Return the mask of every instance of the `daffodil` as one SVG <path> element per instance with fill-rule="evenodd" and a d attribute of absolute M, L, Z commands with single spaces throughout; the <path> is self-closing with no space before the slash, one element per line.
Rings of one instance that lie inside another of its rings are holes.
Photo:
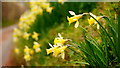
<path fill-rule="evenodd" d="M 86 13 L 85 13 L 77 15 L 72 11 L 69 11 L 70 14 L 74 16 L 72 17 L 68 17 L 67 15 L 67 20 L 69 21 L 69 25 L 70 24 L 74 22 L 76 22 L 75 27 L 76 29 L 78 27 L 79 23 L 79 21 L 78 20 L 84 16 L 82 15 L 88 14 Z"/>
<path fill-rule="evenodd" d="M 65 0 L 58 0 L 59 3 L 64 4 Z"/>
<path fill-rule="evenodd" d="M 33 48 L 33 50 L 34 48 L 37 53 L 41 51 L 40 46 L 41 46 L 38 42 L 34 42 Z"/>
<path fill-rule="evenodd" d="M 57 57 L 60 53 L 64 52 L 64 51 L 67 47 L 68 46 L 63 46 L 61 47 L 60 47 L 56 49 L 54 49 L 53 56 Z"/>
<path fill-rule="evenodd" d="M 23 34 L 23 38 L 28 40 L 30 35 L 32 34 L 26 32 Z"/>
<path fill-rule="evenodd" d="M 25 46 L 24 53 L 24 58 L 26 61 L 30 61 L 31 59 L 31 55 L 29 54 L 34 54 L 30 52 L 33 51 L 29 48 L 27 47 L 29 46 Z"/>
<path fill-rule="evenodd" d="M 42 8 L 45 9 L 49 7 L 50 7 L 50 3 L 45 3 L 44 1 L 41 5 Z"/>
<path fill-rule="evenodd" d="M 49 7 L 45 9 L 47 10 L 46 11 L 50 13 L 52 12 L 53 8 L 54 7 Z"/>
<path fill-rule="evenodd" d="M 25 46 L 24 53 L 26 54 L 30 54 L 30 48 L 27 47 L 29 46 Z"/>
<path fill-rule="evenodd" d="M 59 32 L 58 34 L 58 38 L 57 36 L 54 40 L 54 45 L 60 45 L 58 44 L 62 45 L 69 39 L 63 39 L 63 38 Z"/>
<path fill-rule="evenodd" d="M 48 54 L 53 53 L 53 56 L 56 57 L 61 56 L 64 60 L 65 54 L 64 52 L 65 50 L 68 46 L 61 46 L 51 45 L 50 43 L 48 44 L 52 47 L 50 49 L 46 49 L 47 53 Z"/>
<path fill-rule="evenodd" d="M 20 52 L 18 48 L 15 48 L 14 51 L 16 54 L 19 54 Z"/>
<path fill-rule="evenodd" d="M 53 51 L 59 47 L 60 46 L 52 46 L 49 42 L 49 45 L 52 47 L 50 49 L 46 49 L 47 53 L 48 54 L 53 53 L 51 52 L 55 52 Z"/>
<path fill-rule="evenodd" d="M 88 18 L 88 22 L 90 24 L 88 25 L 97 24 L 97 29 L 99 29 L 99 25 L 91 16 L 89 20 Z M 95 16 L 94 14 L 90 13 L 89 14 L 94 17 L 98 22 L 103 16 Z"/>
<path fill-rule="evenodd" d="M 30 61 L 31 60 L 31 56 L 29 54 L 25 54 L 24 57 L 24 58 L 26 61 Z"/>
<path fill-rule="evenodd" d="M 38 38 L 39 34 L 35 32 L 33 32 L 32 38 L 36 40 L 38 40 Z"/>

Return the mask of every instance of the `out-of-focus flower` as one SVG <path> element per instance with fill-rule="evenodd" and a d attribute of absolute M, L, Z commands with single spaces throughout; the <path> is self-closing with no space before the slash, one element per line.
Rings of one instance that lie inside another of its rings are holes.
<path fill-rule="evenodd" d="M 45 3 L 44 1 L 41 5 L 42 8 L 45 9 L 49 7 L 50 7 L 50 3 Z"/>
<path fill-rule="evenodd" d="M 14 51 L 16 54 L 19 54 L 20 52 L 18 48 L 15 48 Z"/>
<path fill-rule="evenodd" d="M 28 46 L 25 46 L 24 53 L 24 58 L 26 61 L 30 61 L 31 59 L 30 52 L 31 54 L 31 50 L 32 49 L 28 48 Z"/>
<path fill-rule="evenodd" d="M 33 32 L 32 38 L 36 40 L 38 40 L 38 38 L 39 34 L 35 32 Z"/>
<path fill-rule="evenodd" d="M 99 25 L 91 16 L 89 20 L 88 18 L 88 21 L 89 25 L 96 24 L 97 24 L 97 29 L 99 29 Z M 88 13 L 92 16 L 98 21 L 102 18 L 104 17 L 102 16 L 97 16 L 91 13 Z"/>
<path fill-rule="evenodd" d="M 58 0 L 59 3 L 64 4 L 65 0 Z"/>
<path fill-rule="evenodd" d="M 45 9 L 47 10 L 46 11 L 50 13 L 52 12 L 53 8 L 54 7 L 49 7 Z"/>
<path fill-rule="evenodd" d="M 21 33 L 20 29 L 16 28 L 14 28 L 13 35 L 13 41 L 16 42 L 18 41 L 18 37 L 22 35 L 22 31 Z"/>
<path fill-rule="evenodd" d="M 23 38 L 27 40 L 28 40 L 30 35 L 32 34 L 26 32 L 23 34 Z"/>
<path fill-rule="evenodd" d="M 79 24 L 78 20 L 84 16 L 82 15 L 88 14 L 86 13 L 85 13 L 77 15 L 72 11 L 69 11 L 70 14 L 74 16 L 69 18 L 67 15 L 67 20 L 69 21 L 69 25 L 70 24 L 74 22 L 76 22 L 75 27 L 76 28 L 77 28 Z"/>
<path fill-rule="evenodd" d="M 29 54 L 25 54 L 27 55 L 24 55 L 24 58 L 26 61 L 30 61 L 31 60 L 31 56 Z"/>
<path fill-rule="evenodd" d="M 41 46 L 38 42 L 34 42 L 33 49 L 35 49 L 35 53 L 36 51 L 37 53 L 41 51 L 40 46 Z"/>
<path fill-rule="evenodd" d="M 35 13 L 37 15 L 38 14 L 42 15 L 43 11 L 43 9 L 38 6 L 34 6 L 36 7 L 31 8 L 31 11 Z"/>

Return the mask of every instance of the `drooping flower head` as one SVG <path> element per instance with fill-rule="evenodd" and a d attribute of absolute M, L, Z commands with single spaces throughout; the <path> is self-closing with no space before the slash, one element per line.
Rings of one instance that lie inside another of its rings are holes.
<path fill-rule="evenodd" d="M 99 25 L 91 16 L 89 20 L 88 18 L 88 21 L 89 25 L 96 24 L 97 24 L 97 29 L 99 29 Z M 92 16 L 98 21 L 105 16 L 97 16 L 91 13 L 88 13 Z"/>

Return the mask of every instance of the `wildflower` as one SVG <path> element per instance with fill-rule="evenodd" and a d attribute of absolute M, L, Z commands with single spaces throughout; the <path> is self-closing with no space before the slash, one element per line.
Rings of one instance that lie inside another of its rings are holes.
<path fill-rule="evenodd" d="M 99 29 L 99 25 L 91 16 L 89 20 L 88 18 L 88 22 L 90 24 L 88 25 L 97 24 L 97 29 Z M 98 22 L 103 16 L 95 16 L 94 14 L 90 13 L 89 14 L 94 17 Z"/>
<path fill-rule="evenodd" d="M 35 32 L 33 32 L 32 38 L 36 40 L 38 40 L 38 38 L 39 34 Z"/>
<path fill-rule="evenodd" d="M 50 13 L 52 12 L 53 8 L 54 7 L 49 7 L 45 9 L 47 10 L 46 11 Z"/>
<path fill-rule="evenodd" d="M 85 13 L 77 15 L 72 11 L 69 11 L 70 14 L 74 16 L 69 18 L 67 15 L 67 20 L 69 21 L 69 25 L 70 24 L 74 22 L 76 22 L 75 27 L 76 28 L 77 28 L 79 24 L 78 20 L 84 16 L 82 15 L 88 14 L 86 13 Z"/>
<path fill-rule="evenodd" d="M 14 51 L 16 54 L 19 54 L 19 49 L 17 48 L 15 48 Z"/>
<path fill-rule="evenodd" d="M 60 45 L 58 44 L 62 45 L 69 39 L 63 39 L 63 38 L 59 32 L 58 35 L 60 37 L 55 38 L 54 41 L 54 45 Z"/>
<path fill-rule="evenodd" d="M 32 34 L 26 32 L 23 34 L 23 38 L 28 40 L 30 35 Z"/>
<path fill-rule="evenodd" d="M 34 48 L 37 53 L 41 51 L 40 46 L 41 46 L 38 42 L 34 42 L 33 48 L 33 50 Z"/>

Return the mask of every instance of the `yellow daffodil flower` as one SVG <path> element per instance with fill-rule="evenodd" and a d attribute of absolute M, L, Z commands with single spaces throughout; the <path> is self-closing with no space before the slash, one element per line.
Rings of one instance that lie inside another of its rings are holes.
<path fill-rule="evenodd" d="M 49 49 L 46 49 L 47 53 L 48 54 L 53 53 L 51 52 L 55 52 L 53 51 L 59 47 L 57 46 L 53 47 Z"/>
<path fill-rule="evenodd" d="M 34 53 L 33 49 L 30 49 L 30 54 L 33 55 Z"/>
<path fill-rule="evenodd" d="M 40 46 L 41 46 L 38 42 L 34 42 L 33 48 L 33 50 L 34 48 L 37 53 L 41 51 Z"/>
<path fill-rule="evenodd" d="M 50 13 L 52 12 L 53 8 L 54 7 L 49 7 L 45 9 L 47 10 L 46 11 Z"/>
<path fill-rule="evenodd" d="M 53 52 L 53 56 L 56 57 L 60 55 L 62 55 L 60 56 L 64 59 L 65 54 L 64 51 L 68 46 L 61 46 L 51 45 L 50 43 L 48 44 L 52 47 L 50 49 L 46 49 L 47 54 L 49 54 Z"/>
<path fill-rule="evenodd" d="M 63 46 L 56 49 L 54 49 L 54 51 L 53 56 L 57 57 L 58 55 L 59 54 L 63 52 L 64 52 L 64 51 L 67 47 L 68 46 Z"/>
<path fill-rule="evenodd" d="M 88 22 L 90 24 L 88 25 L 97 24 L 97 29 L 99 29 L 99 25 L 91 16 L 89 20 L 88 18 Z M 95 16 L 94 14 L 90 13 L 89 14 L 94 17 L 98 22 L 103 16 Z"/>
<path fill-rule="evenodd" d="M 54 41 L 54 45 L 60 45 L 58 44 L 63 45 L 67 40 L 68 39 L 63 39 L 63 38 L 59 32 L 58 35 L 60 37 L 55 38 Z"/>
<path fill-rule="evenodd" d="M 50 3 L 45 3 L 45 2 L 41 4 L 41 7 L 44 9 L 48 8 L 49 6 L 50 8 Z"/>
<path fill-rule="evenodd" d="M 31 60 L 31 56 L 29 54 L 25 54 L 24 57 L 24 58 L 26 61 L 30 61 Z"/>
<path fill-rule="evenodd" d="M 23 38 L 28 40 L 30 35 L 32 34 L 26 32 L 23 34 Z"/>
<path fill-rule="evenodd" d="M 16 54 L 20 54 L 18 53 L 20 52 L 18 48 L 15 48 L 14 51 Z"/>
<path fill-rule="evenodd" d="M 27 47 L 29 46 L 25 46 L 24 53 L 29 54 L 30 52 L 30 48 Z"/>
<path fill-rule="evenodd" d="M 85 13 L 77 15 L 72 11 L 69 11 L 70 14 L 74 16 L 72 17 L 68 17 L 67 15 L 67 20 L 69 21 L 69 25 L 70 24 L 74 22 L 76 22 L 75 27 L 76 28 L 77 28 L 79 24 L 78 20 L 84 16 L 82 15 L 88 14 L 86 13 Z"/>
<path fill-rule="evenodd" d="M 64 4 L 65 0 L 58 0 L 59 3 Z"/>
<path fill-rule="evenodd" d="M 32 38 L 36 40 L 37 42 L 39 34 L 35 32 L 33 32 Z"/>

